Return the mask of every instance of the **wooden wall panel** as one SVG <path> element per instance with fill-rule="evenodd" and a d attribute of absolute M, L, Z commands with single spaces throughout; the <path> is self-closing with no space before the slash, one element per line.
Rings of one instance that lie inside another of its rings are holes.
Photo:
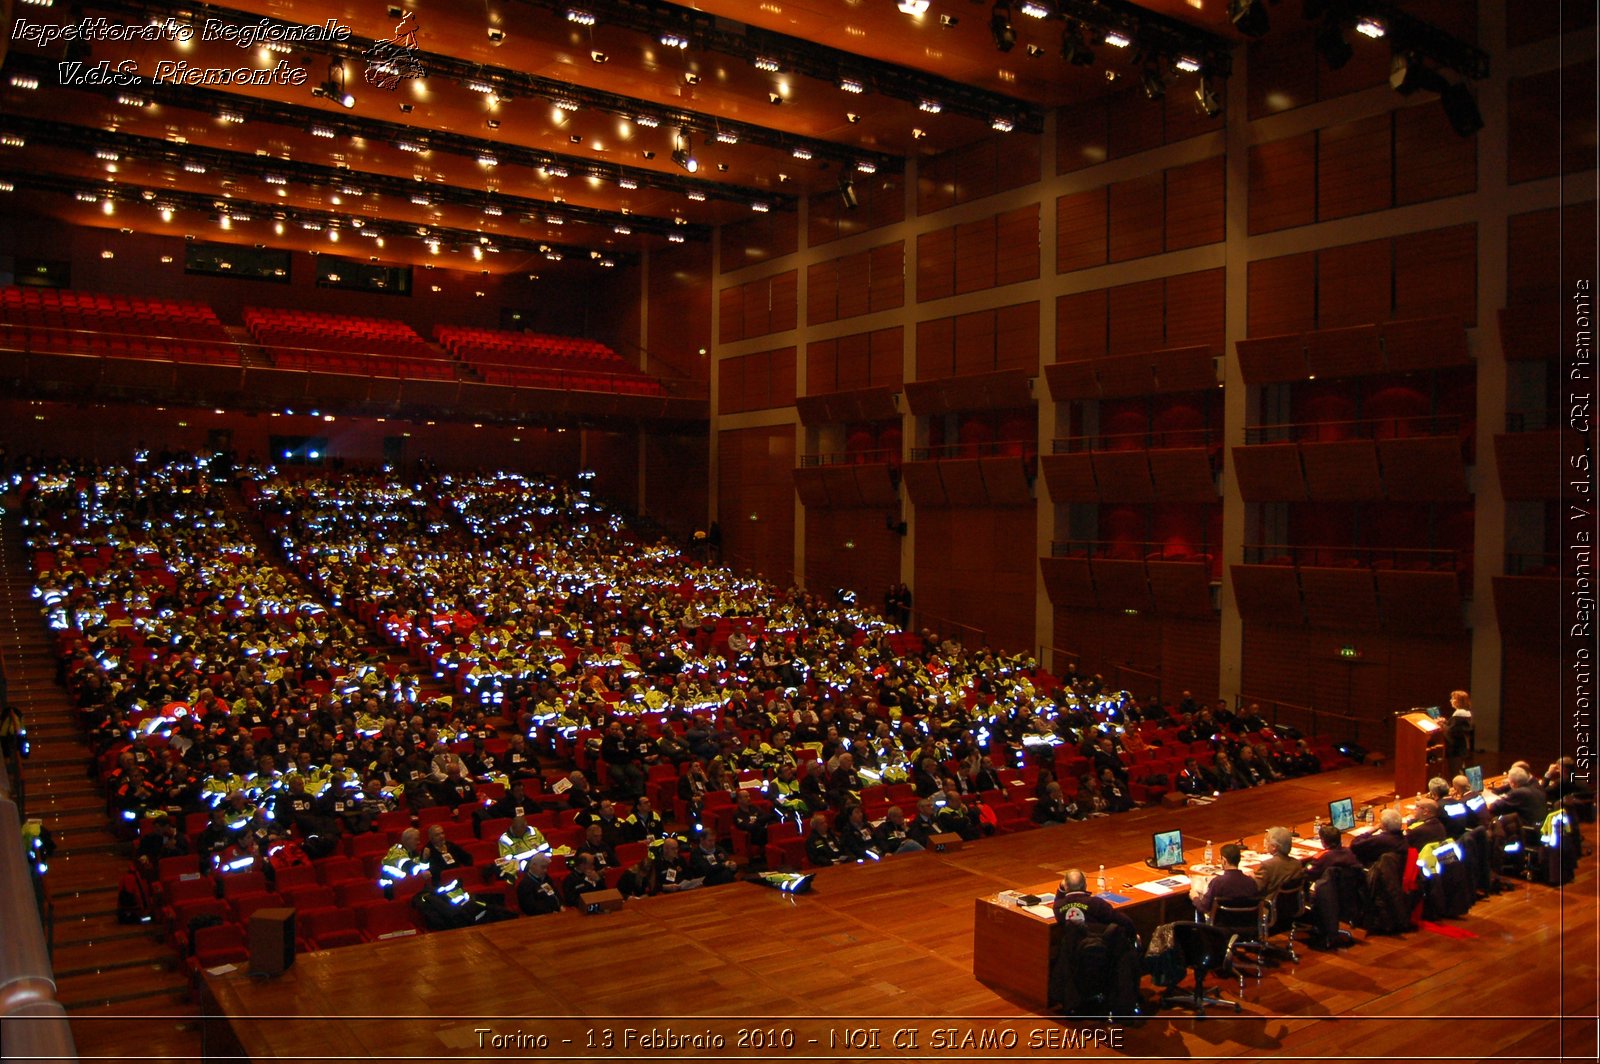
<path fill-rule="evenodd" d="M 1056 172 L 1062 174 L 1102 163 L 1108 158 L 1108 115 L 1104 98 L 1096 98 L 1060 108 L 1057 112 L 1056 143 L 1057 147 Z"/>
<path fill-rule="evenodd" d="M 1548 763 L 1562 754 L 1570 754 L 1572 747 L 1563 707 L 1577 705 L 1572 670 L 1563 668 L 1560 648 L 1552 642 L 1529 644 L 1507 641 L 1502 648 L 1501 721 L 1502 746 L 1535 763 Z"/>
<path fill-rule="evenodd" d="M 1312 223 L 1315 219 L 1316 171 L 1316 141 L 1314 133 L 1252 146 L 1249 152 L 1249 171 L 1250 189 L 1248 223 L 1250 234 L 1259 234 Z"/>
<path fill-rule="evenodd" d="M 1164 189 L 1163 174 L 1157 173 L 1147 176 L 1114 183 L 1109 188 L 1109 234 L 1108 243 L 1109 261 L 1117 262 L 1159 254 L 1162 250 L 1162 220 Z"/>
<path fill-rule="evenodd" d="M 948 634 L 950 621 L 958 621 L 981 631 L 982 637 L 996 650 L 1019 651 L 1034 649 L 1034 610 L 1037 560 L 1032 550 L 1019 550 L 1016 545 L 1033 542 L 1035 509 L 1033 504 L 1022 506 L 919 511 L 914 591 L 918 625 Z"/>
<path fill-rule="evenodd" d="M 1186 689 L 1202 700 L 1215 699 L 1219 689 L 1220 624 L 1214 619 L 1162 617 L 1146 613 L 1132 615 L 1085 608 L 1058 608 L 1053 611 L 1056 648 L 1078 655 L 1083 671 L 1102 674 L 1109 685 L 1126 686 L 1138 699 L 1157 694 L 1149 680 L 1120 671 L 1122 666 L 1160 677 L 1160 697 L 1167 702 L 1177 701 Z"/>
<path fill-rule="evenodd" d="M 1575 173 L 1594 166 L 1595 96 L 1596 60 L 1592 58 L 1557 69 L 1510 80 L 1508 87 L 1508 181 L 1515 183 L 1566 173 Z"/>
<path fill-rule="evenodd" d="M 953 317 L 917 322 L 917 347 L 916 355 L 917 379 L 922 382 L 954 374 L 954 352 L 955 326 Z"/>
<path fill-rule="evenodd" d="M 840 390 L 864 388 L 871 384 L 870 343 L 868 334 L 853 334 L 849 336 L 839 338 L 837 348 L 837 374 Z"/>
<path fill-rule="evenodd" d="M 1304 252 L 1275 258 L 1252 261 L 1248 268 L 1248 334 L 1253 337 L 1270 336 L 1302 332 L 1316 327 L 1316 252 Z"/>
<path fill-rule="evenodd" d="M 719 294 L 719 342 L 727 344 L 744 338 L 744 292 L 742 286 L 731 286 L 721 290 Z"/>
<path fill-rule="evenodd" d="M 904 176 L 900 174 L 858 175 L 852 178 L 858 205 L 853 209 L 845 206 L 839 193 L 831 188 L 812 195 L 809 200 L 807 242 L 809 247 L 816 247 L 832 241 L 903 221 L 905 214 Z"/>
<path fill-rule="evenodd" d="M 899 386 L 903 381 L 904 362 L 903 358 L 904 330 L 901 325 L 874 331 L 869 337 L 869 352 L 871 363 L 869 384 L 873 386 Z"/>
<path fill-rule="evenodd" d="M 1101 289 L 1059 297 L 1056 302 L 1057 328 L 1057 361 L 1070 361 L 1104 356 L 1108 349 L 1108 290 Z"/>
<path fill-rule="evenodd" d="M 1450 637 L 1410 636 L 1348 630 L 1296 628 L 1246 622 L 1243 641 L 1242 692 L 1253 698 L 1276 698 L 1303 705 L 1309 698 L 1319 708 L 1357 717 L 1363 722 L 1356 737 L 1366 748 L 1392 752 L 1392 714 L 1413 705 L 1437 704 L 1441 693 L 1459 686 L 1461 677 L 1470 674 L 1471 642 L 1466 634 Z M 1352 644 L 1362 656 L 1355 660 L 1339 657 L 1339 648 Z M 1333 729 L 1338 738 L 1353 737 Z"/>
<path fill-rule="evenodd" d="M 1041 361 L 1039 307 L 1037 301 L 1000 308 L 995 313 L 995 369 L 1021 369 L 1029 376 L 1037 375 Z"/>
<path fill-rule="evenodd" d="M 1114 287 L 1108 291 L 1108 353 L 1113 355 L 1154 350 L 1165 346 L 1162 308 L 1165 298 L 1164 280 L 1157 280 Z"/>
<path fill-rule="evenodd" d="M 718 365 L 718 408 L 720 413 L 731 413 L 746 410 L 745 381 L 747 360 L 743 358 L 729 358 L 721 361 Z"/>
<path fill-rule="evenodd" d="M 808 342 L 806 352 L 807 378 L 806 394 L 811 395 L 825 394 L 841 389 L 838 380 L 838 342 L 834 340 Z"/>
<path fill-rule="evenodd" d="M 795 402 L 796 348 L 787 348 L 724 359 L 719 364 L 719 411 L 724 414 L 790 406 Z"/>
<path fill-rule="evenodd" d="M 798 274 L 796 270 L 790 270 L 773 276 L 770 280 L 770 309 L 769 328 L 771 332 L 783 332 L 793 330 L 798 323 Z"/>
<path fill-rule="evenodd" d="M 890 511 L 875 509 L 807 509 L 805 538 L 806 587 L 823 595 L 843 587 L 855 591 L 861 603 L 871 606 L 878 606 L 889 583 L 899 583 L 901 537 L 886 527 Z"/>
<path fill-rule="evenodd" d="M 1596 202 L 1592 200 L 1558 209 L 1554 208 L 1512 216 L 1508 220 L 1507 304 L 1552 304 L 1564 288 L 1562 277 L 1573 279 L 1590 276 L 1596 251 Z M 1552 247 L 1561 249 L 1559 255 L 1549 254 Z"/>
<path fill-rule="evenodd" d="M 1477 327 L 1477 234 L 1475 224 L 1467 224 L 1395 238 L 1394 243 L 1394 298 L 1393 317 L 1402 320 L 1448 313 L 1467 328 Z"/>
<path fill-rule="evenodd" d="M 1224 239 L 1226 206 L 1224 157 L 1219 155 L 1184 167 L 1168 170 L 1165 175 L 1165 251 L 1173 251 L 1218 242 Z"/>
<path fill-rule="evenodd" d="M 1138 153 L 1162 145 L 1164 133 L 1163 113 L 1160 108 L 1151 105 L 1140 90 L 1131 90 L 1110 96 L 1107 100 L 1109 125 L 1108 138 L 1108 157 L 1114 159 Z"/>
<path fill-rule="evenodd" d="M 1224 317 L 1225 269 L 1216 269 L 1171 276 L 1165 280 L 1165 333 L 1163 342 L 1166 347 L 1205 345 L 1218 355 L 1222 352 L 1225 334 Z"/>
<path fill-rule="evenodd" d="M 839 278 L 838 273 L 839 259 L 809 265 L 807 269 L 807 309 L 806 320 L 808 325 L 823 324 L 837 319 Z"/>
<path fill-rule="evenodd" d="M 983 372 L 994 368 L 995 348 L 995 324 L 994 313 L 989 310 L 959 316 L 954 319 L 954 374 L 959 375 Z"/>
<path fill-rule="evenodd" d="M 955 290 L 958 294 L 984 290 L 995 287 L 995 218 L 991 216 L 955 226 Z"/>
<path fill-rule="evenodd" d="M 872 313 L 903 307 L 905 295 L 905 241 L 896 241 L 872 249 L 869 253 L 870 287 L 869 298 L 869 308 Z"/>
<path fill-rule="evenodd" d="M 1057 198 L 1057 272 L 1062 273 L 1093 266 L 1102 265 L 1108 261 L 1108 215 L 1109 189 L 1105 186 Z"/>
<path fill-rule="evenodd" d="M 1325 221 L 1386 208 L 1392 204 L 1392 126 L 1390 115 L 1386 113 L 1319 130 L 1317 179 L 1319 220 Z"/>
<path fill-rule="evenodd" d="M 1476 190 L 1478 137 L 1460 137 L 1453 130 L 1441 107 L 1430 99 L 1421 105 L 1404 108 L 1394 113 L 1394 160 L 1395 204 L 1399 206 L 1470 193 Z"/>
<path fill-rule="evenodd" d="M 676 436 L 648 433 L 644 436 L 644 513 L 659 522 L 681 540 L 687 541 L 693 531 L 705 528 L 708 518 L 710 443 L 706 436 Z"/>
<path fill-rule="evenodd" d="M 684 243 L 655 253 L 648 275 L 646 345 L 652 355 L 669 363 L 685 376 L 701 380 L 709 379 L 710 360 L 697 353 L 712 346 L 712 316 L 714 289 L 711 278 L 711 248 L 709 243 Z"/>
<path fill-rule="evenodd" d="M 795 463 L 795 429 L 789 425 L 722 431 L 719 435 L 719 521 L 723 536 L 723 560 L 739 571 L 757 573 L 782 584 L 793 579 L 795 494 L 792 473 Z"/>
<path fill-rule="evenodd" d="M 947 228 L 919 235 L 917 239 L 917 302 L 924 302 L 953 295 L 955 290 L 955 234 L 953 229 Z"/>
<path fill-rule="evenodd" d="M 744 221 L 724 226 L 720 232 L 721 250 L 721 272 L 726 273 L 765 261 L 794 253 L 798 246 L 798 213 L 792 210 L 777 210 L 756 214 Z"/>
<path fill-rule="evenodd" d="M 867 251 L 840 258 L 839 263 L 838 286 L 838 319 L 845 319 L 867 313 L 869 309 L 870 285 L 870 261 Z"/>
<path fill-rule="evenodd" d="M 1391 240 L 1379 240 L 1325 249 L 1317 252 L 1318 327 L 1326 329 L 1388 320 L 1391 304 Z"/>
<path fill-rule="evenodd" d="M 1249 119 L 1254 119 L 1307 105 L 1317 100 L 1317 75 L 1321 66 L 1312 34 L 1302 27 L 1290 31 L 1281 25 L 1265 39 L 1249 41 L 1245 49 L 1249 73 L 1247 80 Z"/>
<path fill-rule="evenodd" d="M 995 285 L 1003 285 L 1038 279 L 1040 272 L 1040 204 L 1031 204 L 996 216 L 996 250 Z"/>

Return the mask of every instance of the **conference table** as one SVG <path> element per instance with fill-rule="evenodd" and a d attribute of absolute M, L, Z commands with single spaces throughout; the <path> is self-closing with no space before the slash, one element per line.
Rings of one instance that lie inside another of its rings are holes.
<path fill-rule="evenodd" d="M 1051 963 L 1061 934 L 1049 904 L 1060 882 L 1060 872 L 1055 879 L 979 896 L 975 899 L 973 973 L 978 980 L 1029 1007 L 1045 1010 L 1048 1005 Z M 1209 866 L 1197 859 L 1183 869 L 1157 870 L 1141 859 L 1106 865 L 1101 874 L 1097 864 L 1080 864 L 1091 890 L 1133 919 L 1143 942 L 1161 924 L 1194 918 L 1191 875 L 1202 877 L 1201 885 L 1222 870 L 1219 864 Z M 1304 861 L 1322 849 L 1316 833 L 1318 819 L 1290 826 L 1295 835 L 1292 855 Z M 1414 802 L 1399 802 L 1391 792 L 1356 801 L 1355 809 L 1369 812 L 1374 825 L 1380 808 L 1395 807 L 1407 816 Z M 1261 857 L 1262 836 L 1245 836 L 1240 869 L 1251 875 Z M 1184 832 L 1185 856 L 1198 859 L 1207 839 Z M 1193 807 L 1174 809 L 1168 830 L 1180 829 Z M 1215 841 L 1216 847 L 1239 838 L 1236 832 Z M 1104 874 L 1105 891 L 1100 893 L 1095 879 Z M 1371 828 L 1359 823 L 1350 838 Z M 1023 898 L 1040 898 L 1036 904 L 1022 904 Z"/>

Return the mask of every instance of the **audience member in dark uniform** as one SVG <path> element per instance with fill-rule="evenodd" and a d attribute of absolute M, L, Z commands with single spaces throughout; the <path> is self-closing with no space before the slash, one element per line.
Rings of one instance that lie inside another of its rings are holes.
<path fill-rule="evenodd" d="M 1122 813 L 1132 809 L 1133 803 L 1124 783 L 1115 776 L 1110 769 L 1103 769 L 1101 779 L 1101 792 L 1105 799 L 1108 811 L 1112 813 Z"/>
<path fill-rule="evenodd" d="M 1076 815 L 1076 807 L 1067 801 L 1059 783 L 1052 781 L 1049 785 L 1045 797 L 1035 803 L 1032 815 L 1034 822 L 1043 825 L 1053 825 L 1064 824 L 1070 820 L 1079 819 Z"/>
<path fill-rule="evenodd" d="M 653 808 L 653 804 L 648 797 L 641 796 L 636 802 L 628 817 L 622 821 L 622 828 L 626 837 L 625 841 L 647 841 L 663 837 L 665 833 L 665 824 L 663 816 Z"/>
<path fill-rule="evenodd" d="M 1508 771 L 1507 778 L 1510 788 L 1508 792 L 1492 801 L 1489 806 L 1489 813 L 1493 816 L 1500 816 L 1512 812 L 1516 813 L 1525 827 L 1542 827 L 1548 806 L 1545 792 L 1531 776 L 1528 770 L 1519 763 L 1515 765 Z"/>
<path fill-rule="evenodd" d="M 655 851 L 654 884 L 654 893 L 674 893 L 684 889 L 684 883 L 689 877 L 686 861 L 681 853 L 679 839 L 674 836 L 666 836 Z"/>
<path fill-rule="evenodd" d="M 841 813 L 835 822 L 835 833 L 840 846 L 852 860 L 874 860 L 883 856 L 872 826 L 866 819 L 863 807 L 854 804 Z"/>
<path fill-rule="evenodd" d="M 922 797 L 917 804 L 917 813 L 907 828 L 907 836 L 925 848 L 929 847 L 929 837 L 943 832 L 935 816 L 936 811 L 934 800 L 928 797 Z"/>
<path fill-rule="evenodd" d="M 898 806 L 891 806 L 886 812 L 884 821 L 877 826 L 874 833 L 878 849 L 883 853 L 890 854 L 919 852 L 924 849 L 923 845 L 910 837 L 910 826 L 906 821 L 902 809 Z"/>
<path fill-rule="evenodd" d="M 606 870 L 616 866 L 617 860 L 614 848 L 606 841 L 602 824 L 597 821 L 592 821 L 585 830 L 585 839 L 577 850 L 578 855 L 586 854 L 592 857 L 597 871 L 603 874 Z"/>
<path fill-rule="evenodd" d="M 810 864 L 817 867 L 825 867 L 849 862 L 837 836 L 829 825 L 827 814 L 817 813 L 812 816 L 805 844 L 806 857 Z"/>
<path fill-rule="evenodd" d="M 1138 938 L 1137 927 L 1129 916 L 1104 899 L 1091 894 L 1087 888 L 1087 880 L 1083 870 L 1069 867 L 1064 873 L 1052 905 L 1058 922 L 1115 925 L 1122 928 L 1127 934 L 1129 942 L 1136 942 Z"/>
<path fill-rule="evenodd" d="M 647 850 L 644 856 L 624 870 L 618 882 L 617 890 L 626 898 L 641 897 L 653 894 L 657 888 L 656 863 L 655 856 Z"/>
<path fill-rule="evenodd" d="M 560 895 L 549 874 L 550 858 L 548 854 L 540 853 L 529 858 L 517 882 L 517 897 L 519 907 L 524 914 L 531 916 L 558 912 L 563 908 Z"/>
<path fill-rule="evenodd" d="M 690 878 L 704 879 L 705 885 L 711 886 L 734 881 L 737 875 L 737 863 L 734 857 L 720 846 L 714 830 L 708 828 L 701 833 L 699 841 L 690 854 L 689 863 Z"/>
<path fill-rule="evenodd" d="M 732 819 L 732 827 L 745 833 L 752 852 L 759 853 L 763 852 L 768 839 L 768 826 L 774 819 L 771 811 L 755 803 L 750 790 L 742 789 L 735 794 L 735 806 Z"/>
<path fill-rule="evenodd" d="M 596 868 L 592 855 L 579 852 L 572 860 L 572 869 L 563 886 L 563 898 L 565 905 L 579 908 L 583 906 L 583 895 L 605 889 L 603 877 Z"/>
<path fill-rule="evenodd" d="M 446 771 L 446 779 L 431 786 L 431 791 L 437 804 L 453 808 L 474 802 L 476 798 L 476 787 L 462 775 L 461 763 L 457 761 L 450 764 Z"/>
<path fill-rule="evenodd" d="M 435 885 L 459 878 L 459 869 L 473 864 L 473 858 L 465 849 L 447 839 L 442 825 L 436 822 L 427 829 L 427 845 L 423 852 L 423 859 L 428 865 Z"/>

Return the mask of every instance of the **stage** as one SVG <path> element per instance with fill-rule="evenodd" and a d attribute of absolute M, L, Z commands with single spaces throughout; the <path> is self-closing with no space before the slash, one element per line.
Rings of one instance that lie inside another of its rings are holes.
<path fill-rule="evenodd" d="M 1566 891 L 1526 885 L 1478 904 L 1449 929 L 1367 940 L 1334 954 L 1301 950 L 1301 961 L 1247 980 L 1242 1016 L 1228 1010 L 1202 1020 L 1172 1009 L 1136 1025 L 1092 1026 L 1051 1017 L 974 979 L 974 903 L 982 897 L 1059 877 L 1063 868 L 1119 865 L 1149 855 L 1151 832 L 1181 827 L 1193 861 L 1206 840 L 1257 839 L 1268 826 L 1308 822 L 1334 798 L 1369 799 L 1392 792 L 1387 768 L 1346 769 L 1224 796 L 1204 808 L 1154 809 L 974 842 L 959 850 L 818 871 L 812 892 L 797 898 L 745 883 L 629 902 L 621 912 L 586 916 L 575 912 L 302 955 L 284 975 L 260 981 L 240 971 L 205 978 L 207 1054 L 282 1060 L 534 1056 L 550 1059 L 641 1057 L 840 1060 L 955 1059 L 1071 1052 L 1169 1058 L 1251 1055 L 1506 1058 L 1596 1055 L 1596 875 L 1591 857 Z"/>

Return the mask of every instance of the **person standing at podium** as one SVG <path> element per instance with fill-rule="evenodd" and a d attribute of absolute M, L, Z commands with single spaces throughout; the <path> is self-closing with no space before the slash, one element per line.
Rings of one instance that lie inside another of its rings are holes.
<path fill-rule="evenodd" d="M 1474 725 L 1469 692 L 1457 689 L 1449 695 L 1452 712 L 1446 723 L 1445 745 L 1448 768 L 1451 776 L 1461 773 L 1466 760 L 1472 753 L 1475 743 Z"/>

